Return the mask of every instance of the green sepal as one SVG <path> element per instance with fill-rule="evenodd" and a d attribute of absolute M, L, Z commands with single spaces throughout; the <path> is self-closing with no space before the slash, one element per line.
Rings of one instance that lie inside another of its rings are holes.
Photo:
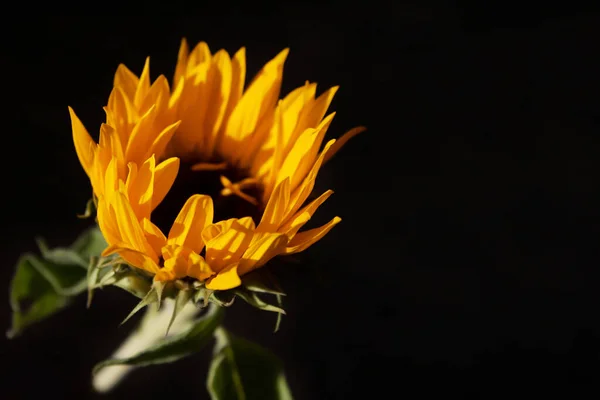
<path fill-rule="evenodd" d="M 236 297 L 235 293 L 232 291 L 215 291 L 211 293 L 209 300 L 210 301 L 222 307 L 228 307 L 233 304 Z"/>
<path fill-rule="evenodd" d="M 159 340 L 153 345 L 131 357 L 120 359 L 109 359 L 101 362 L 96 365 L 93 370 L 93 374 L 95 374 L 104 367 L 114 365 L 122 365 L 143 366 L 173 362 L 197 352 L 207 345 L 212 339 L 213 332 L 221 323 L 223 318 L 224 312 L 221 307 L 213 306 L 208 309 L 207 313 L 196 319 L 182 332 L 175 335 L 164 337 Z M 158 329 L 158 327 L 150 326 L 150 329 Z M 153 310 L 149 307 L 148 312 Z"/>
<path fill-rule="evenodd" d="M 130 318 L 142 309 L 147 306 L 151 304 L 159 302 L 159 296 L 155 287 L 153 285 L 151 288 L 142 299 L 134 308 L 128 315 L 120 324 L 121 325 L 125 324 Z"/>
<path fill-rule="evenodd" d="M 220 326 L 215 332 L 216 342 L 207 380 L 207 388 L 212 400 L 248 400 L 252 399 L 271 400 L 291 400 L 292 396 L 284 374 L 281 361 L 265 348 L 249 341 L 232 335 Z"/>
<path fill-rule="evenodd" d="M 268 303 L 261 299 L 257 293 L 248 290 L 243 288 L 234 289 L 234 293 L 245 301 L 249 304 L 253 306 L 262 310 L 274 312 L 282 314 L 286 314 L 284 309 L 281 308 Z"/>
<path fill-rule="evenodd" d="M 93 212 L 96 210 L 96 206 L 94 198 L 94 196 L 87 201 L 86 206 L 86 207 L 83 214 L 78 214 L 77 217 L 81 219 L 86 219 L 92 216 Z"/>
<path fill-rule="evenodd" d="M 173 312 L 168 324 L 165 335 L 168 335 L 170 329 L 174 321 L 178 314 L 188 303 L 193 296 L 193 292 L 190 290 L 179 290 L 175 298 L 175 304 L 173 310 Z"/>
<path fill-rule="evenodd" d="M 246 290 L 262 293 L 284 296 L 287 294 L 283 291 L 280 287 L 273 276 L 266 270 L 258 269 L 242 277 L 242 285 Z"/>
<path fill-rule="evenodd" d="M 114 273 L 115 283 L 107 283 L 118 287 L 128 292 L 141 299 L 148 293 L 152 286 L 151 280 L 146 277 L 142 276 L 134 270 L 130 270 L 128 271 L 119 273 L 119 272 Z"/>

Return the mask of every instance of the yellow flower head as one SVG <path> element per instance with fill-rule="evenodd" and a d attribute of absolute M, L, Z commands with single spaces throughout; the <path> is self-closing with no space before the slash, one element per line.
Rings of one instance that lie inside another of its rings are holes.
<path fill-rule="evenodd" d="M 308 82 L 279 100 L 284 63 L 289 50 L 283 51 L 265 65 L 245 90 L 244 85 L 246 78 L 245 49 L 240 49 L 232 58 L 223 49 L 212 55 L 206 43 L 199 43 L 191 53 L 184 39 L 180 49 L 172 91 L 164 75 L 151 84 L 148 59 L 139 78 L 123 65 L 118 67 L 106 110 L 106 123 L 101 126 L 99 144 L 94 142 L 74 112 L 70 109 L 75 147 L 82 166 L 89 177 L 97 200 L 98 224 L 109 245 L 102 255 L 117 254 L 129 264 L 153 274 L 155 281 L 169 281 L 189 277 L 204 282 L 208 289 L 225 290 L 239 286 L 243 275 L 263 265 L 276 256 L 296 253 L 304 250 L 327 234 L 341 219 L 336 217 L 322 227 L 300 231 L 321 204 L 333 193 L 330 189 L 306 205 L 320 168 L 348 139 L 364 130 L 361 126 L 349 131 L 337 141 L 333 139 L 320 148 L 335 113 L 325 114 L 338 87 L 331 88 L 316 98 L 316 84 Z M 206 193 L 208 186 L 197 186 L 178 213 L 166 235 L 155 223 L 157 208 L 185 175 L 219 173 L 220 195 L 215 201 Z M 255 212 L 219 221 L 214 220 L 217 204 L 232 195 L 253 206 Z"/>

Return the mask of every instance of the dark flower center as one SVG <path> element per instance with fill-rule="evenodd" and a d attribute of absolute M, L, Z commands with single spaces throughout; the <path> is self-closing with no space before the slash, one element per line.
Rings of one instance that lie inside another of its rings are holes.
<path fill-rule="evenodd" d="M 242 192 L 258 200 L 258 205 L 253 204 L 246 200 L 234 194 L 226 195 L 221 194 L 223 187 L 220 177 L 222 174 L 233 183 L 239 182 L 249 177 L 248 172 L 230 167 L 214 171 L 195 171 L 190 168 L 196 163 L 182 161 L 178 173 L 173 185 L 163 201 L 152 213 L 151 220 L 156 225 L 167 235 L 172 225 L 184 204 L 193 194 L 204 194 L 212 197 L 214 206 L 214 222 L 234 218 L 250 216 L 257 225 L 262 215 L 262 207 L 260 203 L 262 192 L 259 184 L 244 187 Z"/>

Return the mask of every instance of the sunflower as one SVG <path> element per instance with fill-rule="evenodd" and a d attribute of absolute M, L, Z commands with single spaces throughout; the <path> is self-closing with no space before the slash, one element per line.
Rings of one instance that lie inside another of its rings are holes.
<path fill-rule="evenodd" d="M 117 255 L 128 264 L 152 274 L 154 281 L 165 282 L 187 278 L 196 279 L 212 290 L 226 290 L 240 286 L 242 276 L 264 265 L 275 256 L 301 252 L 325 236 L 342 219 L 335 217 L 321 227 L 300 231 L 319 207 L 333 192 L 328 190 L 308 203 L 320 167 L 337 152 L 347 140 L 365 129 L 360 127 L 350 130 L 338 140 L 329 140 L 320 150 L 335 113 L 325 115 L 338 87 L 331 88 L 316 98 L 316 84 L 308 82 L 279 100 L 284 64 L 289 50 L 283 50 L 264 66 L 245 89 L 246 75 L 245 48 L 239 49 L 232 58 L 224 49 L 212 54 L 203 41 L 190 52 L 184 39 L 180 48 L 172 89 L 163 75 L 151 82 L 148 58 L 139 77 L 123 65 L 118 66 L 113 87 L 106 108 L 106 123 L 101 125 L 99 143 L 95 143 L 73 110 L 69 108 L 75 147 L 81 164 L 90 179 L 97 205 L 97 218 L 100 229 L 109 245 L 102 256 Z M 219 196 L 206 195 L 216 188 Z M 176 198 L 185 199 L 181 207 Z M 226 217 L 226 208 L 234 214 Z"/>

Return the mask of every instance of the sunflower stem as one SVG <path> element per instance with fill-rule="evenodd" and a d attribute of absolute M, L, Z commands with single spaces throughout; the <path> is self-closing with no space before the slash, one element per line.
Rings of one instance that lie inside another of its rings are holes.
<path fill-rule="evenodd" d="M 136 355 L 148 348 L 154 345 L 165 338 L 163 327 L 167 325 L 171 319 L 175 308 L 175 301 L 171 299 L 164 299 L 161 308 L 157 309 L 156 304 L 148 306 L 145 314 L 139 326 L 121 345 L 113 354 L 111 358 L 122 359 L 128 358 Z M 129 365 L 116 365 L 103 368 L 93 377 L 93 386 L 94 390 L 100 393 L 105 393 L 110 391 L 116 386 L 136 367 Z M 188 329 L 193 320 L 201 310 L 190 301 L 178 314 L 176 319 L 172 324 L 168 336 L 176 335 Z"/>

